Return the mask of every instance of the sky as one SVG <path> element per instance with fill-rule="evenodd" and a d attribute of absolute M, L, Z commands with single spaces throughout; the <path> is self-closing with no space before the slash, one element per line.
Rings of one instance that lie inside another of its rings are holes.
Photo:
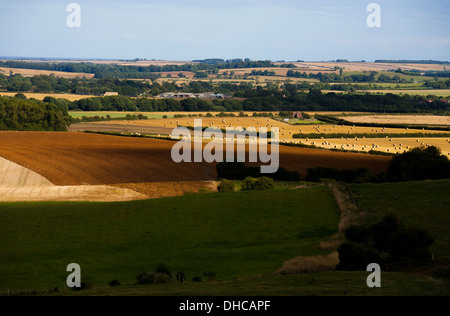
<path fill-rule="evenodd" d="M 377 59 L 419 59 L 450 60 L 450 0 L 430 0 L 426 1 L 408 0 L 349 0 L 332 1 L 328 0 L 132 0 L 125 1 L 111 0 L 0 0 L 0 56 L 102 59 L 130 59 L 139 58 L 169 60 L 189 60 L 209 58 L 249 58 L 253 60 L 322 61 L 340 59 L 373 61 Z M 367 12 L 367 6 L 374 1 L 381 7 L 381 27 L 368 28 L 367 19 L 371 12 Z M 69 27 L 66 20 L 70 13 L 65 10 L 71 2 L 79 3 L 81 27 Z"/>

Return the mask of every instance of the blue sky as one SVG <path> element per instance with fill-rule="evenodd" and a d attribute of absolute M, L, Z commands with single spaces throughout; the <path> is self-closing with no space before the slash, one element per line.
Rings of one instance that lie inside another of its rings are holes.
<path fill-rule="evenodd" d="M 321 0 L 159 0 L 131 0 L 127 1 L 107 0 L 18 0 L 12 1 L 0 0 L 0 56 L 35 57 L 124 59 L 139 58 L 174 60 L 187 60 L 209 58 L 250 58 L 256 60 L 300 60 L 316 61 L 343 58 L 351 60 L 400 59 L 427 59 L 450 60 L 450 0 L 431 0 L 427 1 L 405 0 L 343 0 L 339 1 Z M 69 28 L 66 24 L 66 7 L 71 1 L 81 5 L 81 28 Z M 371 1 L 381 5 L 381 28 L 369 28 L 366 24 L 368 13 L 365 8 Z"/>

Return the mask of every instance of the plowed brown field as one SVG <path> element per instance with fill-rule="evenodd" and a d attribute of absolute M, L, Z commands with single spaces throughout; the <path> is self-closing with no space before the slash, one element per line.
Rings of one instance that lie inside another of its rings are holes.
<path fill-rule="evenodd" d="M 56 185 L 112 184 L 187 181 L 207 181 L 216 179 L 215 165 L 204 163 L 174 163 L 171 158 L 171 149 L 175 142 L 155 139 L 134 138 L 66 132 L 0 132 L 0 156 L 19 164 L 40 174 Z M 318 166 L 355 169 L 361 167 L 365 167 L 373 171 L 378 172 L 386 170 L 390 158 L 381 156 L 325 151 L 327 150 L 286 147 L 280 146 L 280 165 L 288 170 L 299 171 L 303 176 L 308 168 Z"/>

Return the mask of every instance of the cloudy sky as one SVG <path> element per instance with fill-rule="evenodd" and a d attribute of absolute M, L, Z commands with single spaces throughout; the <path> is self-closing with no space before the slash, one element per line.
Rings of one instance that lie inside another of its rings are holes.
<path fill-rule="evenodd" d="M 369 14 L 366 9 L 374 0 L 150 0 L 130 0 L 126 1 L 110 0 L 0 0 L 0 56 L 31 57 L 126 59 L 138 58 L 174 60 L 187 60 L 209 58 L 250 58 L 256 60 L 300 60 L 316 61 L 342 58 L 351 60 L 400 59 L 427 59 L 450 60 L 450 0 L 376 0 L 381 7 L 381 28 L 369 28 L 366 21 Z M 70 2 L 77 2 L 81 8 L 81 28 L 68 28 L 66 21 L 69 14 L 66 9 Z"/>

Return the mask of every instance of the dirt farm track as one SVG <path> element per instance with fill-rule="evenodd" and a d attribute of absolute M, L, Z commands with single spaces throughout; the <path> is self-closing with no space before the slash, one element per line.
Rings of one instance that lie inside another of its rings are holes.
<path fill-rule="evenodd" d="M 65 186 L 72 185 L 99 185 L 194 181 L 207 181 L 216 180 L 217 176 L 214 164 L 202 163 L 174 163 L 171 158 L 171 149 L 175 143 L 171 141 L 141 138 L 136 138 L 69 132 L 0 132 L 0 156 L 31 170 L 43 176 L 55 185 Z M 386 170 L 390 157 L 338 152 L 317 149 L 297 148 L 280 146 L 280 165 L 288 170 L 299 171 L 303 176 L 308 168 L 319 166 L 338 168 L 352 168 L 364 167 L 376 172 L 380 172 Z"/>

